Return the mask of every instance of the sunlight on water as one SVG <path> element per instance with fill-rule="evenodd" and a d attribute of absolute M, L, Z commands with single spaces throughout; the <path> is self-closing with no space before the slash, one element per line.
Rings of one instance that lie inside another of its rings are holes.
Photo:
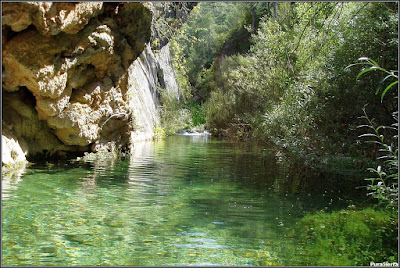
<path fill-rule="evenodd" d="M 231 143 L 218 141 L 206 136 L 180 136 L 153 143 L 137 143 L 130 160 L 100 160 L 89 163 L 70 163 L 37 164 L 26 169 L 25 173 L 3 178 L 2 206 L 2 265 L 137 265 L 141 266 L 156 265 L 199 265 L 302 265 L 306 252 L 301 252 L 301 246 L 288 235 L 295 224 L 305 213 L 335 206 L 345 207 L 350 203 L 329 184 L 326 191 L 320 191 L 325 185 L 305 185 L 296 187 L 284 176 L 280 175 L 276 163 L 270 162 L 256 154 L 238 148 Z"/>

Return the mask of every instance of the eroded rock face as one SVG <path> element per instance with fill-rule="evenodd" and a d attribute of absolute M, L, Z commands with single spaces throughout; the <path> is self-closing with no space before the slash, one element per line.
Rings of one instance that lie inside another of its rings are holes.
<path fill-rule="evenodd" d="M 3 3 L 3 125 L 10 129 L 20 141 L 26 143 L 25 154 L 29 156 L 42 153 L 50 156 L 62 152 L 126 150 L 133 140 L 152 138 L 154 126 L 159 123 L 157 86 L 159 85 L 157 74 L 164 63 L 159 63 L 147 45 L 150 39 L 152 18 L 151 3 L 110 3 L 92 2 L 78 3 L 24 2 L 24 3 Z"/>
<path fill-rule="evenodd" d="M 84 2 L 80 3 L 56 2 L 23 2 L 19 3 L 2 3 L 2 21 L 3 25 L 9 25 L 14 32 L 18 32 L 25 29 L 32 23 L 41 35 L 55 35 L 61 32 L 72 34 L 74 34 L 81 30 L 88 22 L 93 17 L 101 13 L 103 8 L 103 2 Z"/>

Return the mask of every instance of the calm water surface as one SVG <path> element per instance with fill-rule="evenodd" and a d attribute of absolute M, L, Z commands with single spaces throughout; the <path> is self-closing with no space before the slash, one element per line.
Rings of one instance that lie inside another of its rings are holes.
<path fill-rule="evenodd" d="M 137 144 L 131 160 L 119 160 L 95 161 L 91 163 L 70 163 L 36 164 L 26 169 L 22 176 L 4 177 L 2 184 L 2 265 L 118 265 L 122 266 L 225 265 L 307 265 L 307 252 L 302 252 L 302 245 L 289 235 L 298 221 L 307 213 L 345 208 L 361 196 L 337 187 L 339 182 L 328 178 L 302 179 L 301 175 L 290 175 L 267 154 L 252 153 L 250 149 L 240 148 L 234 144 L 200 136 L 174 136 L 158 142 Z"/>

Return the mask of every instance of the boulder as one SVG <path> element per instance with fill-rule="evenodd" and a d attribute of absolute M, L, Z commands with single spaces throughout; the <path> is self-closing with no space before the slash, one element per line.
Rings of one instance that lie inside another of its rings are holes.
<path fill-rule="evenodd" d="M 3 93 L 3 124 L 12 131 L 15 142 L 23 141 L 27 144 L 22 151 L 28 158 L 38 155 L 49 157 L 71 152 L 128 150 L 132 143 L 138 140 L 151 139 L 154 134 L 154 129 L 159 123 L 159 90 L 161 83 L 173 96 L 179 97 L 179 89 L 174 77 L 168 46 L 163 47 L 156 58 L 149 46 L 152 23 L 153 3 L 113 3 L 91 2 L 72 3 L 50 2 L 11 2 L 2 4 L 3 10 L 3 55 L 2 59 L 3 71 L 2 87 Z M 16 145 L 9 138 L 8 143 Z"/>

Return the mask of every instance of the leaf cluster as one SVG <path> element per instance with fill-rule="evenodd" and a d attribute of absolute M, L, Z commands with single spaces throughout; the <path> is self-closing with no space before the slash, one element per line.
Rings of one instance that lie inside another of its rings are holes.
<path fill-rule="evenodd" d="M 390 126 L 376 126 L 373 120 L 369 118 L 364 109 L 364 115 L 362 118 L 367 121 L 367 125 L 360 125 L 359 128 L 366 128 L 370 130 L 370 132 L 358 136 L 361 138 L 368 138 L 367 142 L 379 145 L 380 156 L 376 157 L 380 163 L 377 168 L 367 168 L 372 173 L 376 176 L 365 179 L 369 182 L 368 188 L 371 192 L 368 194 L 378 199 L 380 203 L 393 208 L 398 208 L 398 146 L 397 142 L 398 138 L 397 134 L 398 130 L 398 118 L 397 116 L 398 112 L 394 112 L 393 116 L 396 122 Z M 392 130 L 391 135 L 386 139 L 381 130 Z"/>

